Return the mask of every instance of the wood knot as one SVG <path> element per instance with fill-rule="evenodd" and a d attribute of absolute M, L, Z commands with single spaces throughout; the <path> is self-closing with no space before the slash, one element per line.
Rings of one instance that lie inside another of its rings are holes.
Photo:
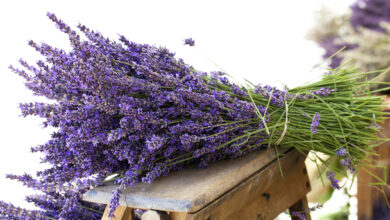
<path fill-rule="evenodd" d="M 263 193 L 262 196 L 266 198 L 264 199 L 268 200 L 266 201 L 269 202 L 271 195 L 268 193 Z"/>

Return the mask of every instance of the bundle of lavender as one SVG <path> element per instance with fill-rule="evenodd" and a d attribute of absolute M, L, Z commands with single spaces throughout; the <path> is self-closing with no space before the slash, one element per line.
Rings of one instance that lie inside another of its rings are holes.
<path fill-rule="evenodd" d="M 32 152 L 43 152 L 42 162 L 51 164 L 51 168 L 38 172 L 35 177 L 28 175 L 8 175 L 12 178 L 44 193 L 26 198 L 43 210 L 37 211 L 28 211 L 4 202 L 0 203 L 0 217 L 23 219 L 27 218 L 46 219 L 93 219 L 101 217 L 103 207 L 81 201 L 81 196 L 87 189 L 112 180 L 118 187 L 113 193 L 111 204 L 111 216 L 118 204 L 122 187 L 130 187 L 137 182 L 151 183 L 154 179 L 173 171 L 178 171 L 191 164 L 196 164 L 200 167 L 207 167 L 209 163 L 222 159 L 240 157 L 256 149 L 277 146 L 294 147 L 300 151 L 312 151 L 324 153 L 333 157 L 343 157 L 346 168 L 354 172 L 367 156 L 373 153 L 372 149 L 379 142 L 377 125 L 385 115 L 382 111 L 382 97 L 372 96 L 368 86 L 372 81 L 362 81 L 368 73 L 360 73 L 353 67 L 333 70 L 334 74 L 325 76 L 320 81 L 292 89 L 282 91 L 274 87 L 248 84 L 244 87 L 229 81 L 228 75 L 221 72 L 203 73 L 186 64 L 166 49 L 134 43 L 121 36 L 119 43 L 110 40 L 82 25 L 77 26 L 86 37 L 83 41 L 80 35 L 50 12 L 47 16 L 68 36 L 73 49 L 69 52 L 49 46 L 44 43 L 40 44 L 30 41 L 30 45 L 47 58 L 32 65 L 20 59 L 20 64 L 27 70 L 9 67 L 26 80 L 26 86 L 36 94 L 51 99 L 52 103 L 29 103 L 20 105 L 23 116 L 36 115 L 45 119 L 44 125 L 57 128 L 48 143 L 32 148 Z M 335 188 L 340 187 L 330 171 L 328 176 Z M 187 38 L 186 44 L 193 46 L 195 42 Z"/>

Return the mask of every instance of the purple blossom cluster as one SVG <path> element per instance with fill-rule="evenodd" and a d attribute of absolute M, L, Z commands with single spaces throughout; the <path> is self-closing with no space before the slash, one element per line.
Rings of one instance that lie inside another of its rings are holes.
<path fill-rule="evenodd" d="M 270 100 L 270 103 L 282 107 L 285 105 L 285 100 L 290 100 L 295 98 L 300 99 L 311 99 L 316 97 L 314 96 L 320 96 L 324 97 L 330 95 L 336 91 L 336 89 L 334 89 L 322 87 L 320 89 L 313 91 L 308 92 L 310 93 L 297 95 L 295 94 L 289 94 L 289 92 L 280 90 L 275 87 L 272 87 L 268 85 L 263 86 L 259 84 L 254 88 L 253 93 L 258 94 Z M 243 90 L 240 94 L 240 92 L 235 92 L 237 93 L 241 95 L 246 95 Z"/>
<path fill-rule="evenodd" d="M 386 0 L 358 0 L 351 6 L 352 12 L 351 21 L 351 25 L 356 28 L 360 26 L 376 31 L 382 32 L 387 31 L 380 26 L 380 22 L 384 21 L 386 22 L 390 22 L 390 1 Z"/>
<path fill-rule="evenodd" d="M 330 171 L 327 171 L 326 174 L 327 179 L 331 182 L 331 187 L 335 189 L 341 189 L 340 184 L 339 186 L 339 182 L 335 177 L 335 176 L 334 172 Z"/>
<path fill-rule="evenodd" d="M 319 42 L 320 47 L 324 48 L 325 50 L 325 54 L 324 52 L 323 58 L 326 59 L 332 56 L 333 56 L 330 62 L 329 66 L 332 68 L 336 68 L 341 65 L 342 59 L 342 58 L 338 56 L 334 56 L 337 52 L 343 48 L 345 48 L 344 51 L 356 48 L 358 46 L 356 45 L 351 45 L 347 43 L 335 43 L 341 38 L 337 36 L 333 36 L 323 40 L 322 42 Z"/>
<path fill-rule="evenodd" d="M 342 157 L 346 155 L 348 154 L 346 153 L 348 153 L 346 148 L 342 147 L 337 150 L 336 151 L 336 155 L 340 157 Z"/>
<path fill-rule="evenodd" d="M 304 212 L 294 211 L 290 213 L 292 217 L 293 216 L 299 218 L 299 220 L 306 220 L 306 216 Z"/>
<path fill-rule="evenodd" d="M 28 187 L 41 191 L 41 195 L 26 198 L 44 211 L 22 213 L 12 206 L 5 204 L 0 207 L 0 215 L 42 215 L 56 219 L 100 219 L 104 207 L 82 201 L 80 196 L 88 190 L 106 181 L 105 177 L 117 173 L 114 183 L 119 186 L 112 192 L 112 199 L 110 203 L 110 217 L 118 206 L 122 187 L 130 187 L 137 182 L 151 183 L 157 178 L 170 172 L 180 170 L 190 164 L 196 164 L 201 168 L 207 167 L 209 163 L 226 158 L 234 158 L 242 156 L 253 150 L 264 147 L 263 142 L 267 137 L 264 131 L 265 123 L 269 122 L 269 109 L 261 105 L 254 106 L 248 99 L 248 90 L 229 81 L 225 74 L 221 72 L 206 73 L 198 71 L 186 64 L 165 48 L 133 43 L 121 35 L 119 44 L 80 24 L 77 32 L 51 13 L 47 15 L 61 31 L 68 35 L 72 49 L 67 51 L 53 47 L 47 44 L 30 41 L 29 45 L 46 57 L 32 65 L 21 59 L 21 68 L 10 66 L 11 70 L 25 79 L 25 85 L 36 95 L 46 97 L 51 103 L 29 103 L 19 104 L 23 116 L 35 115 L 44 118 L 44 126 L 57 128 L 48 142 L 32 148 L 32 152 L 43 152 L 42 162 L 50 164 L 50 168 L 36 173 L 36 179 L 29 175 L 8 175 L 8 178 L 18 180 Z M 254 94 L 270 100 L 273 108 L 283 107 L 285 100 L 296 96 L 267 86 L 257 86 Z M 322 88 L 307 95 L 301 95 L 297 98 L 308 99 L 315 95 L 323 96 L 330 95 L 334 90 Z M 188 38 L 185 43 L 194 46 L 194 40 Z M 80 35 L 79 31 L 86 37 L 84 41 Z M 258 118 L 260 113 L 264 120 Z"/>
<path fill-rule="evenodd" d="M 104 210 L 104 206 L 87 202 L 81 200 L 81 194 L 88 189 L 90 185 L 95 185 L 88 180 L 81 180 L 75 181 L 72 185 L 71 183 L 60 185 L 56 184 L 54 181 L 49 183 L 48 181 L 38 180 L 27 174 L 22 175 L 7 175 L 7 178 L 15 180 L 20 182 L 24 185 L 35 190 L 40 191 L 40 194 L 26 196 L 26 201 L 34 204 L 38 208 L 45 211 L 26 210 L 1 201 L 0 210 L 0 217 L 4 217 L 6 219 L 96 219 L 100 219 Z"/>
<path fill-rule="evenodd" d="M 115 189 L 112 193 L 112 198 L 110 202 L 110 207 L 118 207 L 119 205 L 119 201 L 121 192 L 121 188 L 119 187 Z M 110 209 L 109 212 L 109 216 L 114 216 L 113 211 L 114 213 L 115 209 Z"/>
<path fill-rule="evenodd" d="M 190 47 L 195 46 L 195 42 L 192 38 L 188 38 L 184 40 L 184 44 L 187 45 L 192 46 Z"/>
<path fill-rule="evenodd" d="M 317 132 L 317 127 L 319 126 L 319 122 L 321 118 L 320 117 L 318 113 L 316 112 L 312 119 L 311 129 L 312 133 L 316 134 Z"/>
<path fill-rule="evenodd" d="M 274 87 L 272 87 L 268 85 L 263 86 L 261 85 L 257 85 L 254 90 L 253 92 L 256 94 L 262 95 L 263 96 L 267 99 L 270 99 L 270 103 L 276 105 L 280 106 L 278 107 L 283 107 L 285 102 L 285 100 L 290 99 L 292 98 L 292 94 L 291 96 L 287 91 L 282 91 Z"/>
<path fill-rule="evenodd" d="M 301 211 L 293 211 L 289 214 L 292 216 L 299 218 L 299 220 L 305 220 L 307 219 L 306 216 L 305 212 Z M 315 211 L 323 207 L 323 204 L 318 204 L 312 207 L 309 207 L 307 211 L 308 213 L 311 212 Z"/>
<path fill-rule="evenodd" d="M 353 28 L 363 27 L 375 31 L 382 32 L 387 31 L 380 26 L 380 22 L 384 21 L 386 22 L 390 22 L 390 1 L 386 0 L 356 0 L 356 2 L 351 5 L 352 15 L 351 13 L 350 23 Z M 358 47 L 358 45 L 352 45 L 345 43 L 335 43 L 341 38 L 338 36 L 330 36 L 320 42 L 319 41 L 319 45 L 326 50 L 326 51 L 323 57 L 328 58 L 335 54 L 339 50 L 345 46 L 345 50 L 349 50 Z M 331 60 L 330 67 L 334 68 L 338 67 L 341 63 L 342 58 L 336 55 Z"/>
<path fill-rule="evenodd" d="M 80 24 L 77 29 L 86 36 L 86 41 L 74 30 L 53 14 L 47 13 L 49 17 L 61 31 L 68 35 L 72 48 L 71 52 L 53 47 L 47 44 L 30 41 L 29 45 L 42 54 L 45 58 L 32 65 L 21 59 L 20 63 L 23 68 L 10 66 L 11 70 L 25 79 L 25 85 L 37 95 L 53 100 L 51 104 L 38 102 L 21 104 L 20 108 L 23 116 L 33 115 L 45 118 L 44 125 L 57 128 L 47 143 L 32 148 L 33 152 L 44 152 L 42 162 L 52 164 L 51 168 L 37 173 L 37 177 L 9 175 L 9 178 L 18 180 L 27 186 L 44 192 L 47 197 L 32 197 L 28 199 L 56 218 L 67 219 L 95 219 L 94 212 L 79 207 L 89 207 L 81 201 L 82 193 L 102 182 L 105 176 L 115 173 L 119 176 L 114 182 L 121 187 L 131 186 L 136 182 L 152 183 L 154 179 L 171 171 L 179 170 L 188 164 L 197 164 L 201 167 L 207 167 L 209 163 L 225 158 L 235 158 L 262 147 L 261 143 L 266 135 L 261 131 L 245 138 L 231 141 L 234 137 L 245 135 L 247 130 L 260 130 L 265 125 L 257 119 L 255 108 L 252 103 L 239 99 L 238 95 L 245 95 L 246 90 L 232 83 L 220 71 L 210 74 L 199 72 L 179 59 L 166 49 L 132 42 L 121 36 L 119 44 Z M 120 187 L 113 192 L 110 215 L 119 204 Z M 231 93 L 215 89 L 219 85 L 231 86 Z M 264 106 L 256 106 L 267 119 L 269 114 Z M 7 212 L 0 208 L 0 213 Z M 77 214 L 85 217 L 76 218 Z"/>
<path fill-rule="evenodd" d="M 323 208 L 323 204 L 319 204 L 321 203 L 318 204 L 314 206 L 309 208 L 309 211 L 315 211 L 319 209 Z"/>
<path fill-rule="evenodd" d="M 28 210 L 23 209 L 19 207 L 17 207 L 11 204 L 0 201 L 0 210 L 2 210 L 0 213 L 0 219 L 12 219 L 19 220 L 32 219 L 43 220 L 48 219 L 42 211 Z"/>
<path fill-rule="evenodd" d="M 340 162 L 343 166 L 347 168 L 351 173 L 353 173 L 355 172 L 355 168 L 352 163 L 352 161 L 349 155 L 348 154 L 347 149 L 343 147 L 341 147 L 336 151 L 336 155 L 342 158 L 343 158 Z"/>

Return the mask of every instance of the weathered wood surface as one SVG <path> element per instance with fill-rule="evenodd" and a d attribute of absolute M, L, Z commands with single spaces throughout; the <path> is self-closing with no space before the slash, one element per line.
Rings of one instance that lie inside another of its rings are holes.
<path fill-rule="evenodd" d="M 279 160 L 283 171 L 283 178 L 280 173 L 278 162 L 274 161 L 261 169 L 208 205 L 199 211 L 186 213 L 170 213 L 171 219 L 178 220 L 199 220 L 208 219 L 213 220 L 236 219 L 255 219 L 268 220 L 273 219 L 282 212 L 301 200 L 301 204 L 306 206 L 301 210 L 307 213 L 307 205 L 306 195 L 310 190 L 310 184 L 304 162 L 305 156 L 294 150 L 289 152 Z M 310 219 L 310 215 L 307 214 L 307 219 Z"/>
<path fill-rule="evenodd" d="M 274 149 L 262 150 L 255 151 L 241 158 L 225 161 L 219 161 L 211 165 L 206 169 L 199 169 L 195 167 L 187 168 L 180 172 L 170 173 L 168 176 L 159 178 L 152 184 L 138 183 L 132 187 L 122 190 L 122 195 L 120 201 L 120 205 L 136 208 L 161 210 L 177 212 L 185 212 L 194 213 L 219 198 L 256 173 L 262 171 L 269 164 L 277 162 Z M 105 185 L 91 190 L 84 194 L 83 199 L 91 202 L 109 204 L 111 197 L 111 193 L 116 186 L 110 185 Z M 265 179 L 271 179 L 275 176 L 280 175 L 279 169 L 277 165 L 274 171 L 259 179 L 262 184 L 253 184 L 250 190 L 255 190 L 255 186 L 268 188 L 272 184 Z M 284 153 L 290 149 L 280 149 L 279 152 Z"/>

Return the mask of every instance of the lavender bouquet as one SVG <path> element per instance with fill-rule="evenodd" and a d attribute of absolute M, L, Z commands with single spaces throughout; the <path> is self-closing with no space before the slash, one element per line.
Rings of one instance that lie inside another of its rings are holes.
<path fill-rule="evenodd" d="M 32 65 L 20 59 L 21 68 L 10 66 L 11 70 L 25 79 L 27 87 L 39 96 L 43 96 L 53 101 L 49 103 L 28 103 L 19 105 L 23 116 L 36 115 L 45 119 L 44 125 L 57 128 L 47 143 L 34 147 L 31 151 L 44 153 L 42 162 L 51 164 L 50 168 L 36 173 L 35 177 L 28 174 L 7 176 L 41 192 L 41 194 L 27 197 L 28 201 L 35 203 L 41 210 L 29 211 L 4 202 L 0 202 L 0 217 L 14 219 L 100 219 L 104 207 L 82 201 L 81 196 L 86 190 L 112 180 L 118 187 L 114 190 L 110 207 L 111 215 L 118 205 L 122 187 L 130 187 L 137 182 L 152 183 L 154 179 L 173 171 L 179 171 L 188 165 L 196 164 L 203 169 L 216 160 L 240 157 L 256 149 L 278 146 L 285 147 L 294 147 L 300 151 L 311 151 L 324 153 L 333 158 L 344 157 L 346 169 L 354 173 L 359 164 L 371 154 L 373 149 L 380 141 L 376 134 L 379 130 L 376 125 L 383 119 L 382 97 L 372 96 L 368 86 L 371 81 L 362 81 L 367 75 L 352 67 L 332 70 L 334 74 L 324 76 L 320 81 L 295 88 L 282 90 L 266 85 L 254 85 L 249 82 L 244 86 L 231 82 L 224 72 L 205 73 L 190 66 L 166 49 L 132 42 L 121 35 L 119 44 L 80 24 L 77 29 L 86 36 L 86 40 L 82 40 L 81 36 L 53 14 L 47 15 L 61 31 L 68 35 L 72 47 L 72 51 L 65 51 L 46 44 L 28 43 L 46 58 Z M 329 179 L 338 187 L 336 179 L 329 170 Z M 195 42 L 188 38 L 185 43 L 193 47 Z"/>

